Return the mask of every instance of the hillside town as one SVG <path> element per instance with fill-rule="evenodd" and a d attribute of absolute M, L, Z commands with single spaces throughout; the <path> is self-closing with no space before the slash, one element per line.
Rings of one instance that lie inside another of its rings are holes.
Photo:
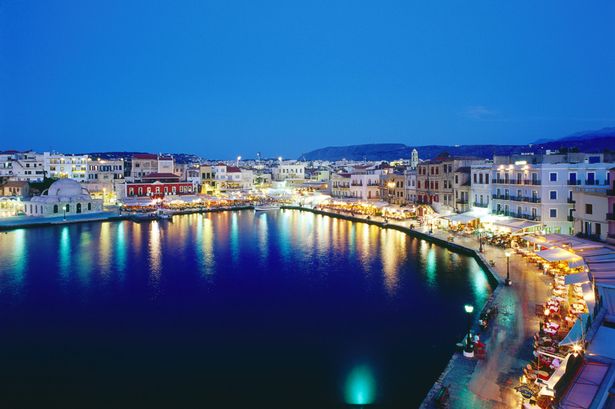
<path fill-rule="evenodd" d="M 615 157 L 608 153 L 594 153 L 547 151 L 541 154 L 519 154 L 489 158 L 457 157 L 443 153 L 434 159 L 422 160 L 415 148 L 410 157 L 392 161 L 304 161 L 279 158 L 220 161 L 181 160 L 170 154 L 135 153 L 125 157 L 8 151 L 0 152 L 0 228 L 34 225 L 125 218 L 136 220 L 171 216 L 176 213 L 201 212 L 270 205 L 310 209 L 323 213 L 410 229 L 431 238 L 477 250 L 486 263 L 497 264 L 503 286 L 516 285 L 510 275 L 512 257 L 514 274 L 523 275 L 527 290 L 519 294 L 521 305 L 536 306 L 531 315 L 522 315 L 521 344 L 530 345 L 522 368 L 501 361 L 499 371 L 514 374 L 514 381 L 506 384 L 515 396 L 507 401 L 531 407 L 549 408 L 556 402 L 562 407 L 602 407 L 615 380 L 615 319 Z M 480 315 L 480 327 L 471 324 L 462 347 L 464 358 L 479 362 L 494 345 L 487 330 L 494 310 L 492 306 Z M 487 384 L 494 381 L 493 370 L 478 364 L 472 375 Z M 446 399 L 455 378 L 437 388 L 433 402 Z M 528 313 L 520 306 L 514 314 Z"/>

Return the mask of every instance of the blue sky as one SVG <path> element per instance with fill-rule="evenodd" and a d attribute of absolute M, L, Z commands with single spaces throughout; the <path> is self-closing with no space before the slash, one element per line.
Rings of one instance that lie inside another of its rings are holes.
<path fill-rule="evenodd" d="M 529 142 L 615 124 L 615 1 L 506 1 L 274 1 L 36 1 L 0 0 L 0 148 L 72 151 L 123 150 L 193 152 L 209 158 L 254 157 L 258 150 L 265 156 L 297 157 L 302 152 L 325 146 L 397 141 L 411 145 Z"/>

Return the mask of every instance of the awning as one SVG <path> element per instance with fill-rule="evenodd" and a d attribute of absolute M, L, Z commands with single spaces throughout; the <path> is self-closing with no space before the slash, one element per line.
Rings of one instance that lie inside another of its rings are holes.
<path fill-rule="evenodd" d="M 525 235 L 520 238 L 528 242 L 530 242 L 536 244 L 542 244 L 546 242 L 547 241 L 544 237 L 540 236 L 530 235 Z"/>
<path fill-rule="evenodd" d="M 584 362 L 582 368 L 563 398 L 560 402 L 559 407 L 563 409 L 568 409 L 589 408 L 594 400 L 607 373 L 611 365 L 600 362 Z"/>
<path fill-rule="evenodd" d="M 540 251 L 536 252 L 538 256 L 549 262 L 556 262 L 565 261 L 567 262 L 572 261 L 577 262 L 578 260 L 582 260 L 582 258 L 575 254 L 558 247 L 554 247 L 547 250 Z"/>
<path fill-rule="evenodd" d="M 445 218 L 452 222 L 464 224 L 467 224 L 472 222 L 478 219 L 479 218 L 474 215 L 466 213 L 462 213 L 443 217 Z"/>
<path fill-rule="evenodd" d="M 587 272 L 580 272 L 582 273 L 569 274 L 565 276 L 565 284 L 567 285 L 584 283 L 585 282 L 589 282 L 590 280 Z"/>
<path fill-rule="evenodd" d="M 562 376 L 565 374 L 566 370 L 566 366 L 570 357 L 573 354 L 568 354 L 564 360 L 561 363 L 559 367 L 555 369 L 551 376 L 548 380 L 544 382 L 548 389 L 553 390 L 554 390 L 555 386 Z"/>
<path fill-rule="evenodd" d="M 569 346 L 578 343 L 583 340 L 586 332 L 586 328 L 589 318 L 589 314 L 585 313 L 580 315 L 566 336 L 563 340 L 559 342 L 559 346 Z"/>

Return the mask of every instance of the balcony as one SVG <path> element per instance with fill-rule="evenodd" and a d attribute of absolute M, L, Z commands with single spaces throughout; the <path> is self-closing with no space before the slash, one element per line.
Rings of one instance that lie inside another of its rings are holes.
<path fill-rule="evenodd" d="M 567 185 L 580 185 L 581 183 L 581 181 L 579 180 L 567 180 Z"/>
<path fill-rule="evenodd" d="M 571 198 L 567 198 L 567 203 L 572 204 L 573 204 L 577 202 Z"/>
<path fill-rule="evenodd" d="M 456 202 L 457 204 L 462 205 L 468 204 L 468 200 L 466 199 L 457 199 Z"/>
<path fill-rule="evenodd" d="M 567 221 L 572 222 L 574 222 L 574 216 L 569 215 L 568 217 L 567 215 Z"/>
<path fill-rule="evenodd" d="M 473 207 L 486 208 L 488 207 L 488 203 L 484 203 L 474 202 L 473 205 Z"/>
<path fill-rule="evenodd" d="M 609 196 L 615 196 L 615 189 L 610 189 L 606 190 L 606 195 Z"/>
<path fill-rule="evenodd" d="M 611 220 L 615 221 L 615 213 L 607 213 L 606 216 L 607 220 Z"/>

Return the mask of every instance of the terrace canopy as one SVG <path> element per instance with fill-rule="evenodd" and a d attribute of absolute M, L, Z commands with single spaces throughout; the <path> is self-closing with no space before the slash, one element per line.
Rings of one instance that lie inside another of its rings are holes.
<path fill-rule="evenodd" d="M 566 336 L 563 340 L 559 342 L 559 346 L 568 346 L 576 344 L 583 340 L 585 335 L 586 331 L 587 324 L 589 320 L 589 314 L 585 313 L 579 315 L 579 319 L 577 319 L 572 327 Z"/>
<path fill-rule="evenodd" d="M 465 212 L 467 213 L 456 214 L 448 216 L 444 216 L 443 218 L 455 223 L 467 224 L 472 222 L 478 219 L 479 218 L 475 215 L 469 213 L 471 212 Z"/>
<path fill-rule="evenodd" d="M 541 245 L 547 242 L 546 238 L 541 236 L 529 235 L 526 235 L 521 237 L 521 239 L 531 243 Z"/>
<path fill-rule="evenodd" d="M 588 272 L 583 272 L 579 273 L 569 274 L 565 276 L 565 283 L 566 285 L 577 284 L 585 283 L 590 281 L 590 279 L 587 273 Z"/>
<path fill-rule="evenodd" d="M 549 262 L 576 262 L 580 259 L 582 262 L 582 258 L 575 254 L 558 247 L 554 247 L 547 250 L 540 251 L 536 252 L 538 256 Z"/>
<path fill-rule="evenodd" d="M 598 330 L 592 340 L 588 348 L 588 354 L 594 355 L 613 360 L 615 360 L 615 329 L 602 325 Z"/>

